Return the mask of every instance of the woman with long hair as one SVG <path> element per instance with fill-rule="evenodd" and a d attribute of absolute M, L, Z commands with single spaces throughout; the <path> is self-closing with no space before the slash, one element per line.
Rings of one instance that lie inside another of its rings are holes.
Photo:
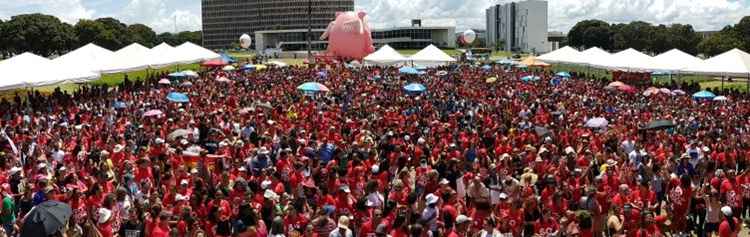
<path fill-rule="evenodd" d="M 720 209 L 724 216 L 724 219 L 719 226 L 719 237 L 737 237 L 739 232 L 741 228 L 741 224 L 738 221 L 733 215 L 732 207 L 725 206 Z"/>

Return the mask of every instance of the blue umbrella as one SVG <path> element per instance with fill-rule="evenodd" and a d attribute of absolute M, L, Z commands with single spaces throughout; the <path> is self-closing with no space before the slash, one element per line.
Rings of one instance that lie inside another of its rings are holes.
<path fill-rule="evenodd" d="M 185 103 L 189 102 L 189 97 L 185 94 L 176 92 L 172 92 L 167 95 L 167 100 L 178 103 Z"/>
<path fill-rule="evenodd" d="M 330 90 L 324 85 L 316 82 L 306 82 L 297 87 L 297 89 L 302 91 L 310 93 L 311 92 L 326 92 Z"/>
<path fill-rule="evenodd" d="M 235 63 L 236 61 L 236 60 L 227 54 L 225 53 L 223 53 L 219 56 L 221 56 L 221 60 L 227 63 L 232 64 L 230 63 Z"/>
<path fill-rule="evenodd" d="M 405 91 L 412 93 L 420 93 L 426 91 L 427 89 L 424 85 L 417 83 L 412 83 L 403 87 Z"/>
<path fill-rule="evenodd" d="M 169 77 L 176 78 L 186 77 L 187 75 L 186 73 L 182 72 L 176 72 L 168 74 Z"/>
<path fill-rule="evenodd" d="M 571 78 L 571 77 L 570 73 L 566 72 L 562 71 L 564 72 L 558 72 L 556 75 L 556 76 L 564 78 Z"/>
<path fill-rule="evenodd" d="M 482 66 L 482 69 L 485 70 L 491 70 L 492 68 L 493 67 L 489 65 L 486 65 Z"/>
<path fill-rule="evenodd" d="M 328 74 L 327 71 L 323 70 L 322 71 L 318 71 L 317 74 L 319 77 L 326 78 Z"/>
<path fill-rule="evenodd" d="M 399 72 L 403 74 L 412 74 L 410 75 L 418 74 L 418 70 L 414 68 L 410 67 L 403 67 L 399 69 Z"/>
<path fill-rule="evenodd" d="M 712 99 L 717 96 L 713 93 L 708 91 L 703 90 L 703 91 L 698 92 L 694 94 L 693 93 L 693 98 L 696 99 Z"/>
<path fill-rule="evenodd" d="M 423 66 L 419 65 L 421 66 L 417 66 L 414 68 L 421 71 L 422 70 L 427 70 L 427 67 L 425 66 Z"/>
<path fill-rule="evenodd" d="M 529 76 L 525 76 L 521 78 L 521 80 L 526 82 L 531 81 L 535 81 L 540 80 L 540 77 L 536 76 L 528 75 Z"/>
<path fill-rule="evenodd" d="M 122 109 L 127 108 L 127 104 L 125 102 L 119 101 L 115 101 L 113 105 L 114 108 L 117 109 Z"/>
<path fill-rule="evenodd" d="M 494 63 L 499 64 L 510 65 L 515 64 L 515 62 L 511 60 L 507 59 L 502 59 L 504 60 L 499 60 Z"/>
<path fill-rule="evenodd" d="M 243 66 L 242 69 L 243 70 L 255 70 L 256 68 L 256 66 L 252 64 L 247 64 Z"/>

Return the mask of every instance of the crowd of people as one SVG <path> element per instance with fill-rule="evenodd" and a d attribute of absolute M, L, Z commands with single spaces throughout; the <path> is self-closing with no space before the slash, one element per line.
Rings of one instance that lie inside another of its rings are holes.
<path fill-rule="evenodd" d="M 527 72 L 495 66 L 490 69 L 461 65 L 433 68 L 417 75 L 402 75 L 396 67 L 357 67 L 329 66 L 295 66 L 254 71 L 205 70 L 198 78 L 177 78 L 169 85 L 156 83 L 165 75 L 153 75 L 143 81 L 127 82 L 117 88 L 87 87 L 72 95 L 58 91 L 50 95 L 33 94 L 0 103 L 0 181 L 3 199 L 0 215 L 4 236 L 17 236 L 25 215 L 36 205 L 50 199 L 68 203 L 75 214 L 57 236 L 149 237 L 308 236 L 322 237 L 411 236 L 515 237 L 526 236 L 738 236 L 750 216 L 750 104 L 747 96 L 736 94 L 724 102 L 696 101 L 688 95 L 660 94 L 649 96 L 606 89 L 607 81 L 591 80 L 582 74 L 560 79 L 550 70 Z M 331 90 L 318 93 L 298 91 L 298 84 L 316 80 Z M 172 91 L 188 94 L 190 103 L 175 103 L 164 98 Z M 420 93 L 406 93 L 402 87 L 411 82 L 423 83 L 428 89 Z M 654 120 L 669 120 L 674 126 L 645 129 Z M 599 127 L 585 126 L 594 117 L 606 118 L 608 125 Z M 519 78 L 532 72 L 541 77 L 539 81 L 523 81 Z M 499 78 L 490 84 L 486 77 Z"/>

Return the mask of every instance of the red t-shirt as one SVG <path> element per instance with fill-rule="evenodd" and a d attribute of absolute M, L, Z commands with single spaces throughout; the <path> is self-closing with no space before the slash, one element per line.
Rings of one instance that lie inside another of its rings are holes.
<path fill-rule="evenodd" d="M 719 236 L 722 237 L 735 237 L 737 236 L 737 232 L 731 230 L 729 223 L 727 220 L 723 220 L 725 221 L 722 221 L 719 227 Z M 735 225 L 736 223 L 735 229 L 737 229 L 741 227 L 741 223 L 738 222 L 736 218 L 735 219 Z"/>
<path fill-rule="evenodd" d="M 153 237 L 168 237 L 170 232 L 169 228 L 165 228 L 160 225 L 155 225 L 151 231 L 150 235 L 148 236 Z"/>

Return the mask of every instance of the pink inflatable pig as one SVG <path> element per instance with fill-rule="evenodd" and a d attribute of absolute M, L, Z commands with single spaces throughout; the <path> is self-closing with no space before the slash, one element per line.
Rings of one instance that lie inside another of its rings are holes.
<path fill-rule="evenodd" d="M 368 24 L 367 25 L 366 13 L 362 11 L 354 12 L 336 12 L 336 18 L 328 26 L 326 30 L 321 37 L 321 40 L 328 38 L 328 54 L 334 56 L 360 60 L 374 51 L 373 42 Z"/>

